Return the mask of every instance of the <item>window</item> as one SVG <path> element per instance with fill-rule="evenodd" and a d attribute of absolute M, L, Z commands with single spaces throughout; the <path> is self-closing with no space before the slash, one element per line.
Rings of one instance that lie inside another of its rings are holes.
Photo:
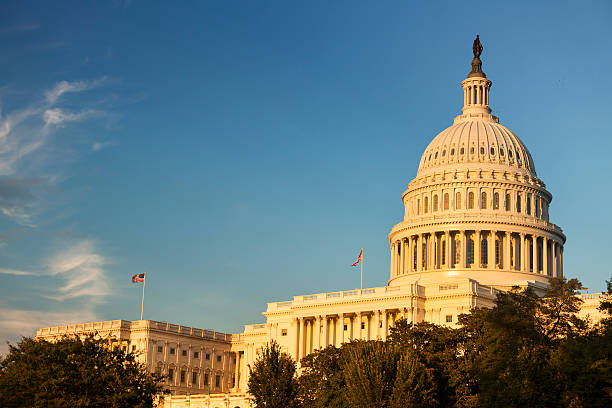
<path fill-rule="evenodd" d="M 474 154 L 475 150 L 473 146 L 470 148 L 470 154 Z"/>
<path fill-rule="evenodd" d="M 487 207 L 487 196 L 486 192 L 482 192 L 481 195 L 481 209 L 486 209 Z"/>
<path fill-rule="evenodd" d="M 473 209 L 474 207 L 474 194 L 473 192 L 469 192 L 468 195 L 468 209 Z"/>
<path fill-rule="evenodd" d="M 133 352 L 136 351 L 136 345 L 132 345 L 132 350 Z"/>
<path fill-rule="evenodd" d="M 421 211 L 421 200 L 419 199 L 417 199 L 417 215 L 420 215 Z"/>
<path fill-rule="evenodd" d="M 504 155 L 504 150 L 502 149 L 500 149 L 499 153 L 501 154 L 499 155 L 503 157 Z"/>
<path fill-rule="evenodd" d="M 450 194 L 446 193 L 444 195 L 444 210 L 449 210 L 449 195 Z"/>
<path fill-rule="evenodd" d="M 428 206 L 429 202 L 428 201 L 428 197 L 425 197 L 424 200 L 424 212 L 425 214 L 428 213 Z"/>
<path fill-rule="evenodd" d="M 196 385 L 197 387 L 198 381 L 198 374 L 197 372 L 193 372 L 192 375 L 192 385 Z"/>
<path fill-rule="evenodd" d="M 426 269 L 427 261 L 427 247 L 426 242 L 423 242 L 422 245 L 422 265 L 423 269 Z"/>
<path fill-rule="evenodd" d="M 222 356 L 220 355 L 218 356 L 217 357 L 217 362 L 221 362 L 222 360 Z"/>
<path fill-rule="evenodd" d="M 516 204 L 516 210 L 519 214 L 521 211 L 521 194 L 519 193 L 517 193 Z"/>
<path fill-rule="evenodd" d="M 510 194 L 506 194 L 505 197 L 506 198 L 505 205 L 505 209 L 506 211 L 510 211 L 511 205 L 511 196 Z"/>
<path fill-rule="evenodd" d="M 218 375 L 216 375 L 215 378 L 215 386 L 216 388 L 220 387 L 220 383 L 221 377 Z"/>
<path fill-rule="evenodd" d="M 439 158 L 438 157 L 438 152 L 436 152 L 434 158 L 435 159 Z"/>
<path fill-rule="evenodd" d="M 346 324 L 343 326 L 343 330 L 346 331 L 347 331 L 348 327 Z"/>
<path fill-rule="evenodd" d="M 500 265 L 502 261 L 501 258 L 501 244 L 500 240 L 496 239 L 495 240 L 495 263 L 496 265 Z"/>
<path fill-rule="evenodd" d="M 486 148 L 482 147 L 480 149 L 480 154 L 483 155 L 485 154 L 485 149 Z"/>
<path fill-rule="evenodd" d="M 443 150 L 442 155 L 442 157 L 444 157 L 446 153 L 446 150 Z"/>
<path fill-rule="evenodd" d="M 438 209 L 438 196 L 436 195 L 434 195 L 433 200 L 433 211 L 437 211 Z"/>
<path fill-rule="evenodd" d="M 159 353 L 163 352 L 163 348 L 162 346 L 158 346 L 157 348 L 157 352 Z"/>
<path fill-rule="evenodd" d="M 170 348 L 170 354 L 173 354 L 171 355 L 175 354 L 175 349 L 174 348 Z"/>
<path fill-rule="evenodd" d="M 461 209 L 461 193 L 459 192 L 456 193 L 455 205 L 455 209 Z"/>
<path fill-rule="evenodd" d="M 287 329 L 282 329 L 281 332 L 281 336 L 287 336 Z"/>
<path fill-rule="evenodd" d="M 455 150 L 456 149 L 452 148 L 450 153 L 451 155 L 451 156 L 455 154 Z"/>
<path fill-rule="evenodd" d="M 446 315 L 446 322 L 448 323 L 452 323 L 453 321 L 453 315 Z"/>
<path fill-rule="evenodd" d="M 457 264 L 460 263 L 461 257 L 461 242 L 458 238 L 456 239 L 455 240 L 455 244 L 454 255 L 453 264 Z"/>
<path fill-rule="evenodd" d="M 169 368 L 168 373 L 168 378 L 169 382 L 171 382 L 172 383 L 174 379 L 174 370 L 173 368 Z"/>
<path fill-rule="evenodd" d="M 209 385 L 209 375 L 208 373 L 204 373 L 204 385 L 207 386 Z"/>
<path fill-rule="evenodd" d="M 508 153 L 509 158 L 512 158 L 513 157 L 513 153 L 512 150 L 509 150 Z"/>
<path fill-rule="evenodd" d="M 417 260 L 417 246 L 415 245 L 413 245 L 413 270 L 417 270 L 417 265 L 418 267 Z"/>
<path fill-rule="evenodd" d="M 439 285 L 439 291 L 444 291 L 449 290 L 458 289 L 458 284 L 447 284 L 445 285 Z"/>
<path fill-rule="evenodd" d="M 206 361 L 207 360 L 210 360 L 210 355 L 208 352 L 205 356 Z"/>
<path fill-rule="evenodd" d="M 442 243 L 441 264 L 444 265 L 446 264 L 446 257 L 445 259 L 446 251 L 446 240 L 443 240 Z"/>
<path fill-rule="evenodd" d="M 461 147 L 460 152 L 461 155 L 463 155 L 465 150 L 463 149 L 465 148 Z"/>
<path fill-rule="evenodd" d="M 199 357 L 199 352 L 194 352 L 193 357 L 195 358 L 193 359 L 198 359 Z"/>
<path fill-rule="evenodd" d="M 532 194 L 528 193 L 527 195 L 526 210 L 527 215 L 531 215 L 531 204 Z"/>
<path fill-rule="evenodd" d="M 498 210 L 499 208 L 499 193 L 497 192 L 495 192 L 493 196 L 493 208 L 494 210 Z"/>
<path fill-rule="evenodd" d="M 495 150 L 492 146 L 490 149 L 490 153 L 491 155 L 495 155 Z"/>
<path fill-rule="evenodd" d="M 535 216 L 538 217 L 540 216 L 540 198 L 537 196 L 535 196 Z"/>
<path fill-rule="evenodd" d="M 473 264 L 474 264 L 474 240 L 470 238 L 469 238 L 467 242 L 467 265 L 469 266 Z"/>
<path fill-rule="evenodd" d="M 185 350 L 182 351 L 182 356 L 187 356 L 187 351 Z"/>
<path fill-rule="evenodd" d="M 361 329 L 364 330 L 365 328 L 365 323 L 361 323 Z"/>
<path fill-rule="evenodd" d="M 183 383 L 185 382 L 186 376 L 186 372 L 183 370 L 181 370 L 180 373 L 180 382 Z"/>
<path fill-rule="evenodd" d="M 481 265 L 487 265 L 488 263 L 488 244 L 487 239 L 481 239 L 481 257 L 480 261 Z"/>

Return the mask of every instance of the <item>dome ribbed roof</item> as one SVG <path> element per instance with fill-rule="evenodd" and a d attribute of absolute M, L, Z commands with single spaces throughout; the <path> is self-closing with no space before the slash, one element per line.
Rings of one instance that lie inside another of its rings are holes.
<path fill-rule="evenodd" d="M 507 128 L 493 120 L 479 119 L 474 120 L 466 119 L 460 120 L 437 135 L 429 145 L 422 156 L 417 175 L 431 172 L 428 170 L 444 170 L 440 167 L 448 166 L 457 170 L 457 164 L 469 164 L 473 165 L 484 164 L 504 167 L 509 171 L 515 171 L 520 170 L 528 172 L 531 176 L 536 176 L 535 167 L 531 155 L 521 140 Z"/>

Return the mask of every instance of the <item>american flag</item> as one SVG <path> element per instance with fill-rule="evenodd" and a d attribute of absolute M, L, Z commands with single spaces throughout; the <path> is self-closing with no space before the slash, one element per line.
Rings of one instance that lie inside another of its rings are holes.
<path fill-rule="evenodd" d="M 144 282 L 145 278 L 145 274 L 143 273 L 139 274 L 137 274 L 132 277 L 132 281 L 133 283 L 137 283 Z"/>
<path fill-rule="evenodd" d="M 354 266 L 353 267 L 358 265 L 358 264 L 362 259 L 362 252 L 364 251 L 360 251 L 360 253 L 355 263 L 354 263 L 350 266 Z"/>

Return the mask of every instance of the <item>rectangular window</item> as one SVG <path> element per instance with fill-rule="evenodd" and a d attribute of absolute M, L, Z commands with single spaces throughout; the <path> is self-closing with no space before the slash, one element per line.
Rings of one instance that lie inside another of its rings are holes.
<path fill-rule="evenodd" d="M 180 373 L 180 382 L 183 383 L 185 382 L 186 376 L 186 372 L 183 370 L 181 370 Z"/>
<path fill-rule="evenodd" d="M 206 373 L 204 375 L 204 386 L 208 386 L 209 384 L 209 375 L 210 374 Z"/>
<path fill-rule="evenodd" d="M 170 354 L 174 355 L 175 353 L 175 349 L 174 348 L 170 348 Z"/>
<path fill-rule="evenodd" d="M 361 329 L 364 330 L 365 328 L 365 323 L 361 323 Z"/>
<path fill-rule="evenodd" d="M 473 264 L 474 264 L 474 240 L 472 239 L 468 239 L 467 246 L 467 265 L 469 266 Z"/>
<path fill-rule="evenodd" d="M 442 248 L 441 259 L 441 263 L 442 265 L 446 265 L 446 240 L 442 241 Z"/>
<path fill-rule="evenodd" d="M 174 369 L 170 368 L 169 367 L 168 374 L 168 379 L 170 383 L 173 383 L 174 377 Z"/>
<path fill-rule="evenodd" d="M 496 265 L 500 265 L 501 261 L 500 256 L 500 241 L 496 239 L 495 242 L 495 263 Z"/>
<path fill-rule="evenodd" d="M 458 284 L 447 284 L 445 285 L 439 285 L 439 290 L 442 291 L 449 290 L 458 289 Z"/>
<path fill-rule="evenodd" d="M 217 362 L 221 362 L 222 360 L 222 356 L 217 356 Z"/>
<path fill-rule="evenodd" d="M 421 211 L 421 200 L 419 199 L 417 199 L 417 215 L 420 215 Z"/>
<path fill-rule="evenodd" d="M 187 356 L 187 351 L 185 350 L 182 351 L 182 356 Z"/>
<path fill-rule="evenodd" d="M 210 360 L 210 355 L 208 352 L 205 356 L 206 361 L 207 360 Z"/>
<path fill-rule="evenodd" d="M 192 385 L 197 386 L 198 384 L 198 374 L 197 372 L 193 372 L 192 375 Z"/>
<path fill-rule="evenodd" d="M 281 332 L 281 336 L 287 336 L 287 329 L 282 329 Z"/>
<path fill-rule="evenodd" d="M 510 211 L 511 207 L 511 196 L 510 194 L 506 194 L 505 210 L 508 211 Z"/>
<path fill-rule="evenodd" d="M 446 322 L 449 323 L 453 322 L 453 315 L 446 315 Z"/>
<path fill-rule="evenodd" d="M 516 204 L 516 210 L 519 214 L 521 211 L 521 194 L 519 193 L 517 193 Z"/>
<path fill-rule="evenodd" d="M 532 195 L 529 193 L 528 195 L 527 193 L 526 211 L 527 215 L 531 215 L 531 203 Z"/>
<path fill-rule="evenodd" d="M 136 345 L 132 345 L 132 351 L 136 351 Z"/>
<path fill-rule="evenodd" d="M 158 346 L 157 349 L 158 352 L 161 353 L 163 352 L 163 348 L 162 346 Z"/>
<path fill-rule="evenodd" d="M 344 331 L 347 331 L 347 326 L 346 323 L 343 327 Z"/>
<path fill-rule="evenodd" d="M 481 259 L 480 261 L 481 265 L 486 266 L 488 263 L 488 243 L 487 239 L 482 239 L 481 242 Z"/>
<path fill-rule="evenodd" d="M 199 352 L 194 352 L 193 357 L 195 358 L 193 359 L 198 359 L 199 357 Z"/>
<path fill-rule="evenodd" d="M 218 375 L 216 375 L 215 378 L 215 387 L 218 388 L 220 387 L 220 383 L 221 377 Z"/>

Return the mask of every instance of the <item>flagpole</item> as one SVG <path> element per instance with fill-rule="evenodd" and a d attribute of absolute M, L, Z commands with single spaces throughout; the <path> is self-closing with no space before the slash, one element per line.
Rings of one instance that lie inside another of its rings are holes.
<path fill-rule="evenodd" d="M 141 311 L 140 320 L 143 320 L 144 301 L 144 295 L 146 283 L 146 279 L 147 273 L 145 273 L 143 285 L 142 296 L 141 307 Z"/>
<path fill-rule="evenodd" d="M 363 288 L 363 266 L 364 260 L 363 247 L 361 250 L 362 255 L 361 264 L 361 281 L 360 286 L 361 284 L 361 291 Z"/>

